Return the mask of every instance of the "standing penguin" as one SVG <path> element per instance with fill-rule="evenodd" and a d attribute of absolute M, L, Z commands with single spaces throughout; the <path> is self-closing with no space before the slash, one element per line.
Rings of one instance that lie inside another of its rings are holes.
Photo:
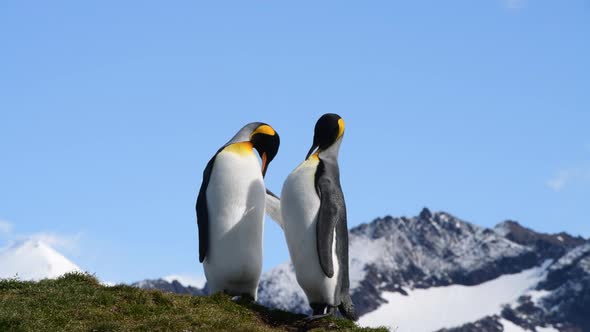
<path fill-rule="evenodd" d="M 357 320 L 349 291 L 348 250 L 348 233 L 345 203 L 339 179 L 338 154 L 344 131 L 344 120 L 336 114 L 325 114 L 316 122 L 313 144 L 306 158 L 286 179 L 282 189 L 280 207 L 283 226 L 292 262 L 294 266 L 297 280 L 305 293 L 315 316 L 334 314 L 337 306 L 342 315 L 351 320 Z"/>
<path fill-rule="evenodd" d="M 277 154 L 280 142 L 279 136 L 271 126 L 259 121 L 245 125 L 229 142 L 222 146 L 208 163 L 203 173 L 203 179 L 196 203 L 196 209 L 199 237 L 199 261 L 203 263 L 210 293 L 225 292 L 231 295 L 244 297 L 254 301 L 257 297 L 257 289 L 262 267 L 262 240 L 266 193 L 263 179 L 269 164 Z M 259 153 L 262 163 L 261 167 L 253 149 Z"/>

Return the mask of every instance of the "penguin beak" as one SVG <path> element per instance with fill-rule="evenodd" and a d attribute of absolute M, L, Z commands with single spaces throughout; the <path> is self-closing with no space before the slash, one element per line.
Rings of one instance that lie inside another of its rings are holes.
<path fill-rule="evenodd" d="M 263 152 L 261 157 L 262 161 L 262 174 L 264 178 L 268 165 L 268 160 L 266 152 Z"/>
<path fill-rule="evenodd" d="M 310 157 L 316 148 L 318 148 L 319 144 L 314 143 L 308 153 L 307 152 L 306 160 Z"/>

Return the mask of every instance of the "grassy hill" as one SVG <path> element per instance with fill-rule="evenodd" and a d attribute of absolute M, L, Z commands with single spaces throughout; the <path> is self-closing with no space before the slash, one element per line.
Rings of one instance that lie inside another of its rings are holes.
<path fill-rule="evenodd" d="M 72 273 L 55 280 L 45 280 L 38 282 L 26 282 L 14 280 L 0 280 L 0 331 L 82 331 L 86 332 L 129 331 L 289 331 L 388 331 L 384 329 L 360 328 L 345 319 L 326 318 L 310 322 L 305 320 L 304 316 L 266 308 L 259 305 L 232 301 L 230 297 L 222 294 L 208 297 L 200 297 L 163 293 L 159 291 L 139 289 L 125 285 L 109 287 L 103 286 L 92 275 Z"/>

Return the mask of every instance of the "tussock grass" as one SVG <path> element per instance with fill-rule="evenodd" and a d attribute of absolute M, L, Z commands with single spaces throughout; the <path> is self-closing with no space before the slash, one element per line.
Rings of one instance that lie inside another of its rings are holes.
<path fill-rule="evenodd" d="M 13 280 L 0 280 L 0 331 L 22 332 L 35 331 L 73 331 L 96 332 L 127 331 L 175 331 L 182 332 L 205 331 L 377 331 L 388 331 L 384 329 L 370 329 L 357 327 L 354 323 L 341 319 L 327 318 L 310 322 L 306 321 L 304 316 L 277 310 L 272 310 L 256 304 L 232 301 L 230 297 L 222 294 L 206 297 L 202 297 L 164 293 L 154 290 L 144 290 L 125 285 L 109 287 L 101 285 L 91 274 L 71 273 L 57 279 L 32 282 Z"/>

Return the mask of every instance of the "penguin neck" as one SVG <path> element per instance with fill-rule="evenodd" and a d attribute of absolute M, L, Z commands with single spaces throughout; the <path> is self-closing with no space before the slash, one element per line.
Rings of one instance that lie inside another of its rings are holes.
<path fill-rule="evenodd" d="M 321 160 L 328 162 L 332 162 L 337 164 L 340 146 L 343 138 L 339 138 L 330 146 L 326 149 L 319 152 L 318 155 Z"/>

